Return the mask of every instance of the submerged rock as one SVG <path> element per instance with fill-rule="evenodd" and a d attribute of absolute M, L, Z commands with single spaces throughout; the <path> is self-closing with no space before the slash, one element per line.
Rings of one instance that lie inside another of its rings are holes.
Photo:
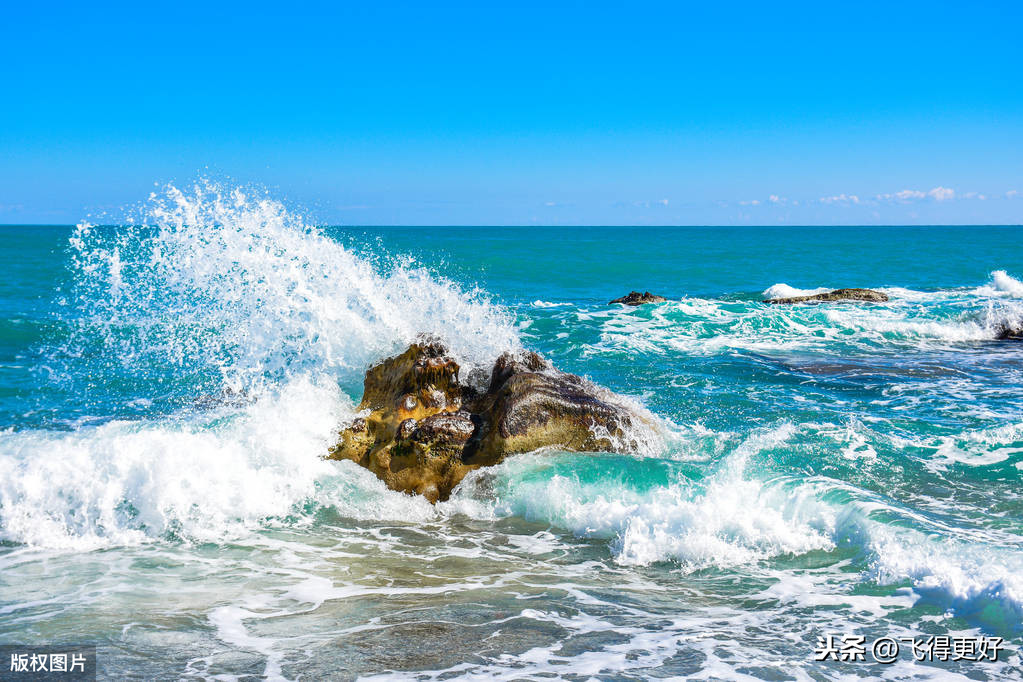
<path fill-rule="evenodd" d="M 663 297 L 646 292 L 633 291 L 625 296 L 610 301 L 609 305 L 617 303 L 632 306 L 637 306 L 645 304 L 666 302 L 664 301 L 668 300 Z"/>
<path fill-rule="evenodd" d="M 504 354 L 495 362 L 487 389 L 482 393 L 458 382 L 459 367 L 438 341 L 421 340 L 396 357 L 390 358 L 367 370 L 361 410 L 369 413 L 341 432 L 339 442 L 329 452 L 328 459 L 350 459 L 372 471 L 394 490 L 425 495 L 431 502 L 445 499 L 468 472 L 476 468 L 496 464 L 509 455 L 551 446 L 574 451 L 624 451 L 635 444 L 626 444 L 626 432 L 643 417 L 610 400 L 610 395 L 578 376 L 559 371 L 536 353 Z"/>
<path fill-rule="evenodd" d="M 763 303 L 776 304 L 815 303 L 852 301 L 885 302 L 890 298 L 885 294 L 875 290 L 859 288 L 844 288 L 822 293 L 795 297 L 766 299 Z"/>

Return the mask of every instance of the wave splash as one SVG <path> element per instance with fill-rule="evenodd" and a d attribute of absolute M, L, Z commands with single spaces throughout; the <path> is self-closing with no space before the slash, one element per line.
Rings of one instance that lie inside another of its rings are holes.
<path fill-rule="evenodd" d="M 1023 281 L 1013 277 L 1003 270 L 996 270 L 991 273 L 991 282 L 977 289 L 977 295 L 998 296 L 1006 296 L 1016 298 L 1023 298 Z"/>
<path fill-rule="evenodd" d="M 66 430 L 25 430 L 0 433 L 0 540 L 56 548 L 109 546 L 172 537 L 201 542 L 226 537 L 271 518 L 284 518 L 309 499 L 339 507 L 348 513 L 417 518 L 434 513 L 425 505 L 380 493 L 383 485 L 363 470 L 321 460 L 340 423 L 351 418 L 365 368 L 426 332 L 441 338 L 464 368 L 489 367 L 500 353 L 521 347 L 512 317 L 478 291 L 467 290 L 406 260 L 376 262 L 360 257 L 276 201 L 258 192 L 201 181 L 184 190 L 169 185 L 142 206 L 133 225 L 117 227 L 77 226 L 70 240 L 71 289 L 64 308 L 70 334 L 51 355 L 63 361 L 78 393 L 97 396 L 90 405 L 113 410 L 130 399 L 147 400 L 175 391 L 181 397 L 167 414 L 154 411 L 143 421 L 110 420 Z"/>
<path fill-rule="evenodd" d="M 258 390 L 265 381 L 277 385 L 302 372 L 330 372 L 340 379 L 358 377 L 367 365 L 408 343 L 420 332 L 431 333 L 442 339 L 465 366 L 486 365 L 503 351 L 520 346 L 511 317 L 478 291 L 469 291 L 406 260 L 380 264 L 359 257 L 277 201 L 259 193 L 200 181 L 184 191 L 169 185 L 142 206 L 135 226 L 108 229 L 80 223 L 71 240 L 75 314 L 84 322 L 87 334 L 98 335 L 104 353 L 119 359 L 118 371 L 145 372 L 154 367 L 212 370 L 222 384 L 234 390 Z"/>
<path fill-rule="evenodd" d="M 776 283 L 764 291 L 762 294 L 765 299 L 786 298 L 791 298 L 803 296 L 809 296 L 828 292 L 833 290 L 826 287 L 822 287 L 811 289 L 799 289 L 788 285 L 784 283 Z"/>

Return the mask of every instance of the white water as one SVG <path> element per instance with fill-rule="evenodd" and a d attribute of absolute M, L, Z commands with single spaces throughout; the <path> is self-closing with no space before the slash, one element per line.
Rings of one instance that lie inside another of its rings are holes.
<path fill-rule="evenodd" d="M 784 298 L 790 298 L 802 296 L 808 296 L 828 292 L 834 289 L 823 287 L 812 289 L 799 289 L 788 285 L 784 283 L 776 283 L 764 291 L 762 295 L 765 299 Z"/>
<path fill-rule="evenodd" d="M 1013 277 L 1003 270 L 997 270 L 991 273 L 991 282 L 977 289 L 978 295 L 987 296 L 1004 296 L 1018 298 L 1023 298 L 1023 283 L 1018 278 Z"/>
<path fill-rule="evenodd" d="M 171 536 L 191 541 L 216 541 L 242 534 L 294 513 L 304 503 L 330 507 L 351 518 L 416 521 L 461 513 L 541 519 L 581 535 L 608 539 L 618 563 L 643 565 L 673 559 L 692 569 L 748 564 L 764 558 L 833 547 L 840 510 L 821 502 L 816 485 L 761 481 L 746 471 L 749 454 L 766 443 L 783 442 L 793 431 L 787 424 L 740 445 L 701 490 L 683 481 L 642 494 L 616 488 L 613 481 L 590 486 L 558 476 L 521 484 L 509 498 L 480 502 L 464 491 L 438 507 L 385 490 L 380 482 L 354 465 L 321 460 L 341 424 L 352 417 L 353 400 L 337 389 L 337 377 L 358 377 L 366 366 L 428 331 L 442 338 L 463 365 L 487 367 L 501 351 L 520 347 L 512 318 L 476 292 L 467 292 L 409 263 L 380 264 L 361 259 L 264 196 L 202 182 L 185 192 L 170 186 L 145 207 L 140 221 L 153 229 L 105 234 L 102 229 L 81 224 L 72 239 L 81 310 L 106 329 L 105 343 L 129 372 L 157 356 L 179 363 L 214 363 L 227 387 L 255 397 L 241 408 L 186 412 L 147 422 L 116 421 L 71 432 L 13 431 L 0 437 L 0 525 L 3 539 L 35 546 L 76 549 L 146 542 Z M 957 341 L 990 337 L 984 322 L 917 320 L 907 300 L 962 295 L 891 289 L 892 305 L 814 309 L 759 307 L 745 311 L 732 304 L 693 298 L 658 308 L 651 319 L 629 312 L 607 316 L 604 344 L 619 339 L 635 350 L 665 347 L 693 352 L 721 346 L 787 348 L 801 340 L 831 339 L 849 329 L 880 343 L 894 335 Z M 971 296 L 1016 295 L 1023 285 L 1001 270 Z M 711 334 L 697 326 L 688 336 L 661 309 L 725 326 Z M 878 549 L 882 575 L 913 577 L 921 573 L 902 557 L 889 566 Z M 523 456 L 498 468 L 498 475 L 512 476 L 543 463 Z M 775 284 L 763 296 L 793 296 L 821 292 Z M 759 331 L 755 321 L 773 315 Z"/>
<path fill-rule="evenodd" d="M 469 292 L 408 262 L 374 263 L 353 254 L 275 202 L 255 193 L 200 182 L 185 192 L 170 186 L 144 206 L 138 221 L 146 227 L 113 229 L 79 225 L 71 240 L 75 276 L 74 314 L 87 322 L 62 352 L 73 356 L 98 339 L 106 362 L 114 362 L 117 381 L 135 381 L 157 392 L 165 379 L 153 375 L 153 366 L 213 372 L 226 396 L 242 396 L 242 407 L 223 405 L 215 410 L 189 409 L 141 422 L 116 421 L 71 431 L 27 430 L 0 434 L 0 539 L 37 546 L 81 548 L 135 543 L 175 535 L 192 541 L 221 540 L 270 518 L 285 516 L 305 500 L 347 489 L 352 498 L 331 500 L 354 515 L 430 515 L 429 505 L 384 493 L 373 477 L 321 459 L 341 424 L 352 418 L 353 400 L 338 389 L 338 379 L 357 385 L 366 367 L 426 332 L 441 338 L 465 369 L 490 366 L 499 353 L 520 347 L 512 319 L 477 292 Z M 362 486 L 375 489 L 361 505 L 356 491 Z"/>
<path fill-rule="evenodd" d="M 682 479 L 639 492 L 613 476 L 602 476 L 598 481 L 585 483 L 570 475 L 534 477 L 529 474 L 544 467 L 546 455 L 520 456 L 509 460 L 497 468 L 496 476 L 512 480 L 509 490 L 492 503 L 492 513 L 548 522 L 582 536 L 608 539 L 617 562 L 626 565 L 645 565 L 665 561 L 677 561 L 688 570 L 741 565 L 787 553 L 799 553 L 832 547 L 829 530 L 833 525 L 834 511 L 818 502 L 812 488 L 766 483 L 747 473 L 748 458 L 763 449 L 781 446 L 794 431 L 792 425 L 784 424 L 738 444 L 719 469 L 702 487 Z M 462 485 L 461 496 L 471 496 L 478 479 L 494 476 L 494 471 L 477 471 Z"/>
<path fill-rule="evenodd" d="M 227 388 L 257 390 L 268 375 L 281 382 L 302 372 L 359 377 L 366 367 L 426 332 L 441 338 L 464 367 L 489 366 L 499 353 L 520 346 L 512 319 L 477 291 L 463 291 L 458 285 L 409 262 L 375 263 L 357 256 L 278 203 L 252 191 L 228 190 L 202 181 L 185 192 L 170 185 L 143 208 L 137 222 L 153 228 L 120 229 L 114 233 L 82 223 L 72 239 L 78 306 L 96 327 L 105 328 L 107 352 L 116 354 L 129 372 L 155 359 L 183 365 L 198 363 L 216 364 Z"/>
<path fill-rule="evenodd" d="M 828 306 L 764 306 L 759 301 L 744 302 L 691 298 L 665 304 L 652 311 L 638 310 L 582 313 L 588 319 L 603 318 L 601 341 L 591 346 L 591 352 L 634 352 L 660 354 L 717 354 L 728 348 L 765 352 L 794 350 L 872 352 L 878 349 L 953 349 L 962 344 L 995 339 L 1004 326 L 1023 327 L 1023 305 L 1015 298 L 1023 296 L 1023 284 L 1002 271 L 994 271 L 988 284 L 976 288 L 923 292 L 900 288 L 880 288 L 891 298 L 887 304 L 839 304 Z M 828 288 L 800 290 L 778 283 L 763 292 L 764 297 L 791 297 L 832 290 Z"/>

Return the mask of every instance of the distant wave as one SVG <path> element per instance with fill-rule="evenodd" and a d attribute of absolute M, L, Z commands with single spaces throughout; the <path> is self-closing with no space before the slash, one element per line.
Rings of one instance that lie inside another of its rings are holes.
<path fill-rule="evenodd" d="M 763 296 L 770 299 L 777 298 L 789 298 L 801 296 L 807 296 L 832 291 L 832 288 L 823 287 L 812 289 L 799 289 L 788 285 L 784 283 L 776 283 L 763 292 Z"/>
<path fill-rule="evenodd" d="M 917 291 L 898 287 L 881 288 L 892 300 L 883 304 L 844 304 L 813 306 L 764 306 L 761 302 L 689 297 L 660 307 L 652 314 L 633 313 L 603 316 L 600 341 L 590 346 L 593 353 L 675 353 L 712 354 L 727 349 L 743 349 L 762 352 L 804 350 L 843 352 L 874 352 L 882 348 L 953 348 L 964 343 L 992 340 L 1007 326 L 1023 326 L 1023 302 L 1017 301 L 1016 291 L 1023 293 L 1023 283 L 997 270 L 988 284 L 972 289 L 949 289 L 933 291 Z M 765 297 L 786 297 L 810 294 L 831 289 L 797 289 L 777 283 L 763 292 Z"/>

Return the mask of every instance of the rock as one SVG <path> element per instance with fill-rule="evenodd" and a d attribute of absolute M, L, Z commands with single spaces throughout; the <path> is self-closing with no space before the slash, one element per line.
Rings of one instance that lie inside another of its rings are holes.
<path fill-rule="evenodd" d="M 890 298 L 885 294 L 874 290 L 859 288 L 844 288 L 818 294 L 785 298 L 766 299 L 763 303 L 774 304 L 813 303 L 855 301 L 878 302 L 886 302 Z"/>
<path fill-rule="evenodd" d="M 627 295 L 609 302 L 609 305 L 618 303 L 631 306 L 637 306 L 645 304 L 666 302 L 664 301 L 668 300 L 663 297 L 646 292 L 632 291 Z"/>
<path fill-rule="evenodd" d="M 339 441 L 326 456 L 332 459 L 350 459 L 376 473 L 391 489 L 423 495 L 432 502 L 447 499 L 454 487 L 474 468 L 496 464 L 509 455 L 531 451 L 547 446 L 576 451 L 622 451 L 636 445 L 625 438 L 629 428 L 644 418 L 613 401 L 613 396 L 578 376 L 559 371 L 536 353 L 504 354 L 497 360 L 491 372 L 489 385 L 483 394 L 458 382 L 459 366 L 437 341 L 421 340 L 402 353 L 367 370 L 361 410 L 366 412 L 341 433 Z"/>
<path fill-rule="evenodd" d="M 481 429 L 470 453 L 470 461 L 479 465 L 496 464 L 509 454 L 528 452 L 548 445 L 574 451 L 614 451 L 635 417 L 620 406 L 608 402 L 598 394 L 593 386 L 580 377 L 557 370 L 537 354 L 528 352 L 517 357 L 509 354 L 502 355 L 495 364 L 490 385 L 486 393 L 472 407 L 480 419 Z"/>
<path fill-rule="evenodd" d="M 996 339 L 1001 340 L 1006 340 L 1019 341 L 1023 340 L 1023 325 L 1006 323 L 1002 323 L 996 330 Z"/>

